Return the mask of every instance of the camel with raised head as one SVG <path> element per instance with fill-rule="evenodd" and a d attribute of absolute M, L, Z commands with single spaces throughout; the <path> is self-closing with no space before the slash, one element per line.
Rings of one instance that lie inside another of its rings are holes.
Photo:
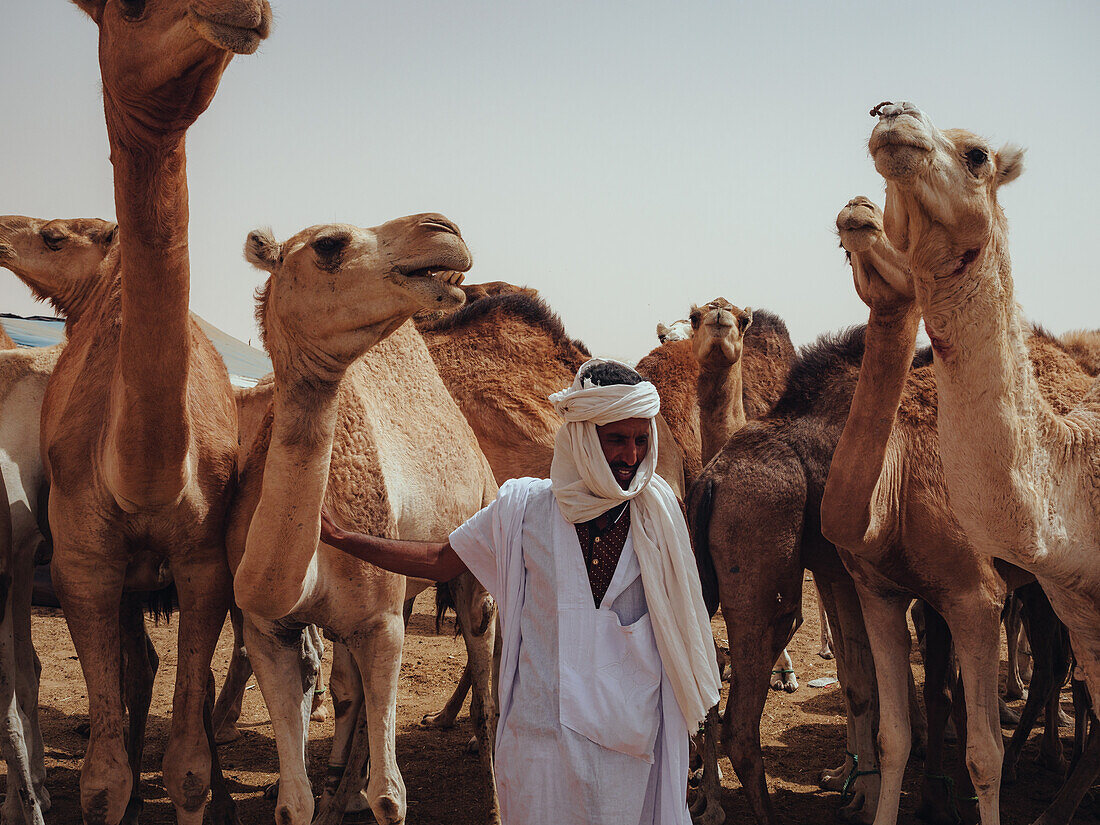
<path fill-rule="evenodd" d="M 928 355 L 913 363 L 919 312 L 909 284 L 910 262 L 886 237 L 881 210 L 866 198 L 855 198 L 840 213 L 836 221 L 842 244 L 848 254 L 858 294 L 871 309 L 858 381 L 844 428 L 835 450 L 821 505 L 822 533 L 836 544 L 857 585 L 874 656 L 881 713 L 879 744 L 882 778 L 876 825 L 896 823 L 902 779 L 910 748 L 906 686 L 910 643 L 905 613 L 912 596 L 920 597 L 939 616 L 955 645 L 965 705 L 966 774 L 961 776 L 964 788 L 972 782 L 982 823 L 998 824 L 1002 750 L 997 689 L 1001 611 L 1006 591 L 1031 579 L 1025 571 L 982 554 L 952 514 L 937 424 L 941 430 L 944 412 Z M 1050 403 L 1069 409 L 1088 392 L 1089 382 L 1056 339 L 1034 330 L 1021 344 L 1040 377 L 1038 387 Z M 924 792 L 929 813 L 945 817 L 943 789 L 930 787 L 930 781 L 943 784 L 939 765 L 942 737 L 930 735 Z M 926 685 L 930 732 L 941 729 L 948 702 Z M 1045 703 L 1050 685 L 1028 698 Z M 1064 379 L 1075 372 L 1082 377 L 1074 383 Z"/>
<path fill-rule="evenodd" d="M 944 468 L 954 513 L 980 553 L 1008 560 L 1034 573 L 1067 627 L 1095 709 L 1100 701 L 1100 567 L 1096 563 L 1100 529 L 1100 383 L 1066 409 L 1051 402 L 1025 348 L 1027 329 L 1015 300 L 1005 216 L 997 201 L 997 191 L 1022 173 L 1022 150 L 1009 145 L 996 152 L 987 141 L 965 130 L 940 130 L 912 103 L 881 104 L 872 111 L 879 118 L 868 143 L 877 169 L 886 181 L 885 232 L 908 261 L 911 278 L 899 287 L 913 296 L 933 344 L 935 377 L 942 412 L 939 422 Z M 1083 369 L 1059 377 L 1058 385 L 1078 384 Z"/>
<path fill-rule="evenodd" d="M 237 426 L 229 377 L 217 352 L 189 315 L 188 215 L 184 139 L 187 130 L 209 104 L 233 54 L 254 52 L 269 30 L 271 12 L 267 0 L 167 0 L 119 3 L 77 0 L 99 28 L 99 60 L 121 242 L 103 263 L 112 268 L 95 305 L 70 326 L 68 343 L 51 378 L 43 405 L 42 442 L 50 490 L 50 524 L 54 539 L 53 578 L 89 691 L 90 738 L 81 773 L 81 805 L 86 822 L 114 823 L 137 816 L 132 776 L 124 744 L 124 705 L 118 677 L 121 657 L 120 603 L 127 581 L 158 579 L 162 560 L 171 568 L 179 596 L 178 666 L 169 737 L 163 760 L 164 783 L 180 823 L 201 823 L 217 760 L 203 720 L 211 680 L 209 666 L 230 598 L 231 581 L 224 551 L 225 512 L 234 485 Z"/>
<path fill-rule="evenodd" d="M 305 735 L 317 662 L 302 630 L 313 622 L 346 647 L 358 676 L 350 714 L 339 711 L 329 774 L 340 786 L 325 793 L 318 822 L 338 822 L 352 794 L 360 791 L 371 756 L 366 798 L 378 822 L 403 823 L 406 813 L 405 789 L 395 757 L 396 692 L 403 635 L 402 606 L 411 583 L 319 543 L 321 503 L 355 530 L 384 536 L 438 541 L 494 497 L 497 487 L 476 438 L 447 391 L 418 332 L 408 320 L 422 308 L 456 306 L 465 298 L 457 285 L 471 260 L 456 226 L 440 215 L 417 215 L 367 229 L 339 223 L 312 227 L 279 244 L 268 232 L 252 232 L 246 244 L 246 258 L 270 275 L 258 299 L 257 315 L 276 376 L 273 403 L 244 469 L 227 539 L 237 601 L 246 615 L 244 632 L 250 658 L 271 717 L 280 759 L 280 785 L 275 817 L 292 825 L 310 823 L 315 808 L 305 765 Z M 491 669 L 494 612 L 490 600 L 468 575 L 450 583 L 458 592 L 460 619 L 474 667 L 487 677 Z M 493 703 L 485 696 L 482 718 L 476 721 L 487 797 L 495 804 L 492 769 Z"/>
<path fill-rule="evenodd" d="M 40 822 L 41 812 L 49 809 L 49 795 L 44 786 L 45 771 L 43 745 L 38 713 L 39 663 L 31 637 L 31 598 L 35 561 L 43 549 L 44 538 L 40 529 L 40 507 L 45 507 L 46 476 L 40 448 L 41 408 L 47 385 L 64 344 L 41 348 L 5 348 L 0 354 L 0 468 L 6 489 L 11 530 L 11 581 L 0 632 L 5 644 L 13 643 L 14 659 L 2 668 L 3 678 L 14 684 L 18 723 L 12 717 L 3 732 L 10 738 L 3 749 L 9 760 L 9 775 L 19 777 L 28 769 L 33 780 L 25 797 L 16 792 L 7 794 L 4 822 L 19 822 L 15 814 L 22 799 L 25 822 Z M 98 219 L 44 220 L 13 216 L 0 217 L 0 265 L 19 275 L 39 299 L 48 300 L 63 314 L 79 315 L 100 272 L 102 261 L 117 240 L 116 225 Z"/>

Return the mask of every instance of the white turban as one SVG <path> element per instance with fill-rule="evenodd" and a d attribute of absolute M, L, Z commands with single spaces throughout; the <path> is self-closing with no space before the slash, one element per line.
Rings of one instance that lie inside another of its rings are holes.
<path fill-rule="evenodd" d="M 697 568 L 680 504 L 668 483 L 655 473 L 659 444 L 654 419 L 661 407 L 657 390 L 649 381 L 631 385 L 594 386 L 580 377 L 589 367 L 609 361 L 594 358 L 582 365 L 572 386 L 549 397 L 565 420 L 556 437 L 551 472 L 552 489 L 561 512 L 569 523 L 587 522 L 626 500 L 631 502 L 631 532 L 659 654 L 686 722 L 692 730 L 718 701 L 720 681 L 709 617 L 702 597 Z M 595 427 L 630 418 L 650 418 L 649 448 L 627 490 L 621 489 L 604 455 Z"/>

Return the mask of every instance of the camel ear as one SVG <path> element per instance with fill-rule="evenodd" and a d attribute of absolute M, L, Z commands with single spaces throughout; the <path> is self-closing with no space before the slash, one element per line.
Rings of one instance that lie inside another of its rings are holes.
<path fill-rule="evenodd" d="M 666 337 L 670 331 L 670 328 L 662 322 L 658 322 L 656 328 L 656 333 L 658 338 L 661 343 L 664 343 Z"/>
<path fill-rule="evenodd" d="M 247 237 L 244 250 L 245 258 L 256 267 L 272 273 L 277 269 L 281 255 L 281 246 L 276 240 L 271 230 L 266 228 L 253 230 Z"/>
<path fill-rule="evenodd" d="M 697 330 L 702 318 L 702 312 L 699 306 L 695 304 L 692 304 L 688 319 L 693 330 Z"/>
<path fill-rule="evenodd" d="M 1011 144 L 1007 144 L 996 153 L 996 164 L 998 179 L 998 186 L 1010 183 L 1020 176 L 1024 170 L 1024 164 L 1023 160 L 1025 152 L 1023 148 Z"/>
<path fill-rule="evenodd" d="M 73 0 L 74 4 L 80 8 L 86 13 L 98 24 L 101 22 L 106 0 Z"/>
<path fill-rule="evenodd" d="M 753 319 L 753 311 L 751 307 L 745 307 L 739 318 L 739 327 L 742 334 L 751 326 Z"/>

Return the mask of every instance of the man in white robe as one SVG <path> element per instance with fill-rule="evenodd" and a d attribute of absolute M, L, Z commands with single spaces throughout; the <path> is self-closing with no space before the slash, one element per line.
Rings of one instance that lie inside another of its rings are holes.
<path fill-rule="evenodd" d="M 655 473 L 658 446 L 654 421 L 660 405 L 655 388 L 623 364 L 594 359 L 582 366 L 572 387 L 550 398 L 566 420 L 557 437 L 550 479 L 514 479 L 502 485 L 497 500 L 455 530 L 445 545 L 388 540 L 342 531 L 323 512 L 322 541 L 393 572 L 445 582 L 468 568 L 495 599 L 501 611 L 502 655 L 498 686 L 501 707 L 496 739 L 496 777 L 502 822 L 512 825 L 690 825 L 685 798 L 688 769 L 688 737 L 718 699 L 718 676 L 711 634 L 682 513 L 671 488 Z M 597 568 L 601 555 L 592 552 L 626 513 L 630 524 L 609 581 Z M 581 537 L 592 535 L 574 526 L 584 525 L 599 533 L 582 553 Z"/>

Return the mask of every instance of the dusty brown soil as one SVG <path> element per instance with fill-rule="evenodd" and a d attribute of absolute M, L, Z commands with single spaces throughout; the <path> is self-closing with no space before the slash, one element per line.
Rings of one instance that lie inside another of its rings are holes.
<path fill-rule="evenodd" d="M 397 754 L 408 791 L 410 825 L 445 823 L 479 825 L 485 820 L 486 802 L 476 788 L 477 759 L 463 753 L 470 731 L 465 712 L 451 732 L 419 729 L 420 717 L 443 706 L 460 674 L 465 658 L 463 643 L 448 630 L 436 636 L 430 598 L 420 598 L 405 644 L 399 696 Z M 806 684 L 813 678 L 835 674 L 835 664 L 816 657 L 819 636 L 815 590 L 806 587 L 805 622 L 789 649 L 802 687 L 794 694 L 772 693 L 765 708 L 762 737 L 770 785 L 780 820 L 786 823 L 825 823 L 837 821 L 839 795 L 819 790 L 816 782 L 822 768 L 840 762 L 845 747 L 840 688 L 813 689 Z M 46 819 L 57 825 L 80 823 L 78 773 L 86 742 L 73 729 L 86 718 L 87 703 L 83 679 L 60 611 L 36 607 L 34 621 L 35 642 L 43 663 L 41 702 L 52 809 Z M 253 679 L 247 691 L 241 722 L 242 738 L 219 749 L 243 825 L 267 825 L 273 821 L 273 802 L 262 797 L 262 789 L 278 777 L 275 744 L 262 699 Z M 143 822 L 154 825 L 176 821 L 159 776 L 165 742 L 175 662 L 175 623 L 150 629 L 161 658 L 147 737 L 143 793 L 146 800 Z M 1019 782 L 1002 790 L 1002 822 L 1009 825 L 1033 822 L 1056 792 L 1060 778 L 1034 764 L 1037 745 L 1034 735 L 1021 760 Z M 310 772 L 316 787 L 324 771 L 333 731 L 331 720 L 311 725 Z M 728 823 L 753 821 L 728 760 L 722 759 Z M 900 822 L 915 823 L 914 809 L 921 763 L 914 758 L 909 766 Z M 214 671 L 220 686 L 230 655 L 231 631 L 227 623 L 215 656 Z M 1081 824 L 1100 823 L 1093 800 L 1088 798 L 1074 821 Z M 714 626 L 718 638 L 725 639 L 725 626 L 718 620 Z M 1072 732 L 1062 731 L 1068 754 Z M 1070 708 L 1068 692 L 1062 695 L 1067 712 Z M 326 673 L 332 656 L 326 655 Z"/>

